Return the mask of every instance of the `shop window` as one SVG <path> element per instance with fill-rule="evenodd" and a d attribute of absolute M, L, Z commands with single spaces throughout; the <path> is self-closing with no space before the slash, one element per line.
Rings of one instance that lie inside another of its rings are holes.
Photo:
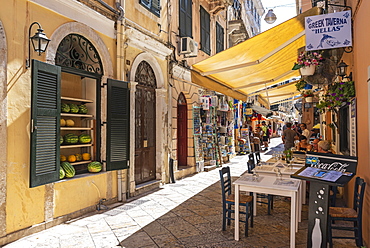
<path fill-rule="evenodd" d="M 179 33 L 180 37 L 191 37 L 192 39 L 192 1 L 190 0 L 179 0 Z"/>
<path fill-rule="evenodd" d="M 32 61 L 31 144 L 30 187 L 34 187 L 45 184 L 58 181 L 61 162 L 68 161 L 74 168 L 77 174 L 88 173 L 87 166 L 92 161 L 103 162 L 100 156 L 101 138 L 101 90 L 107 90 L 101 87 L 102 67 L 98 53 L 91 43 L 83 37 L 75 34 L 70 34 L 63 39 L 58 48 L 55 66 L 38 61 Z M 128 164 L 129 138 L 129 94 L 128 83 L 108 79 L 107 109 L 107 148 L 106 171 L 127 168 Z"/>
<path fill-rule="evenodd" d="M 160 0 L 140 0 L 140 4 L 144 6 L 146 8 L 152 13 L 158 17 L 160 17 Z"/>
<path fill-rule="evenodd" d="M 217 21 L 216 23 L 216 53 L 218 53 L 224 50 L 224 29 Z"/>
<path fill-rule="evenodd" d="M 201 50 L 207 54 L 210 55 L 211 51 L 210 46 L 210 15 L 201 5 L 200 10 L 200 25 L 201 31 L 200 29 L 201 39 L 200 41 L 201 45 Z"/>

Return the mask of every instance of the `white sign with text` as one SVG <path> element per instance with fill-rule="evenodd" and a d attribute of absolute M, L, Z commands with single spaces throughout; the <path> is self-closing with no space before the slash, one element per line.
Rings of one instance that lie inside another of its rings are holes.
<path fill-rule="evenodd" d="M 324 15 L 310 16 L 305 18 L 306 49 L 306 51 L 316 50 L 331 49 L 342 47 L 352 46 L 352 34 L 351 15 L 351 11 L 343 11 Z"/>

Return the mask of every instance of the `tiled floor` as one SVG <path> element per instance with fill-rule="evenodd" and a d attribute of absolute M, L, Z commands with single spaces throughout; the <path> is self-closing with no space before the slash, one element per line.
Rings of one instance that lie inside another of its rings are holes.
<path fill-rule="evenodd" d="M 25 247 L 29 248 L 50 247 L 106 248 L 119 247 L 232 247 L 289 247 L 289 234 L 290 204 L 289 200 L 282 197 L 275 197 L 273 210 L 271 215 L 267 215 L 266 205 L 258 206 L 258 215 L 254 220 L 254 227 L 249 229 L 249 237 L 243 237 L 244 225 L 241 225 L 241 241 L 234 241 L 234 223 L 227 227 L 226 231 L 221 231 L 222 212 L 220 186 L 218 169 L 210 171 L 197 174 L 180 180 L 173 184 L 164 185 L 161 189 L 116 207 L 104 212 L 97 212 L 24 238 L 2 247 L 6 248 Z M 307 215 L 308 205 L 303 205 L 302 221 L 299 225 L 299 231 L 296 235 L 296 247 L 306 247 L 307 233 Z M 235 179 L 246 171 L 246 161 L 248 156 L 236 156 L 228 165 L 231 169 L 233 179 Z M 334 247 L 356 247 L 353 240 L 342 240 L 334 242 Z M 280 137 L 271 141 L 271 147 L 277 146 L 280 142 Z M 268 159 L 271 155 L 262 155 L 262 160 Z"/>

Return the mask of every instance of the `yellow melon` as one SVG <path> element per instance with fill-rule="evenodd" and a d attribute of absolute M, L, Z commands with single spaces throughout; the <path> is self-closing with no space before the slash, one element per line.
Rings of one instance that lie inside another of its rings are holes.
<path fill-rule="evenodd" d="M 60 119 L 60 126 L 64 127 L 65 125 L 66 127 L 66 120 L 64 119 Z"/>
<path fill-rule="evenodd" d="M 73 127 L 75 123 L 74 122 L 72 119 L 67 119 L 66 122 L 66 126 L 71 127 Z"/>

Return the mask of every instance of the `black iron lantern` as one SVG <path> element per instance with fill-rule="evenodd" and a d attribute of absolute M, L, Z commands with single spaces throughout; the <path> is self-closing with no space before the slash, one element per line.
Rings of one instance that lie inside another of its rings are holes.
<path fill-rule="evenodd" d="M 34 22 L 30 25 L 29 32 L 29 40 L 28 57 L 26 61 L 26 68 L 29 68 L 30 66 L 31 48 L 30 44 L 32 41 L 32 44 L 34 51 L 38 53 L 39 56 L 46 51 L 48 45 L 51 40 L 43 33 L 43 30 L 41 26 L 38 22 Z M 36 24 L 40 27 L 36 30 L 38 31 L 31 37 L 31 30 L 33 25 L 35 25 Z"/>
<path fill-rule="evenodd" d="M 338 69 L 338 75 L 342 77 L 342 78 L 346 77 L 347 73 L 347 69 L 348 65 L 342 60 L 337 67 Z"/>

